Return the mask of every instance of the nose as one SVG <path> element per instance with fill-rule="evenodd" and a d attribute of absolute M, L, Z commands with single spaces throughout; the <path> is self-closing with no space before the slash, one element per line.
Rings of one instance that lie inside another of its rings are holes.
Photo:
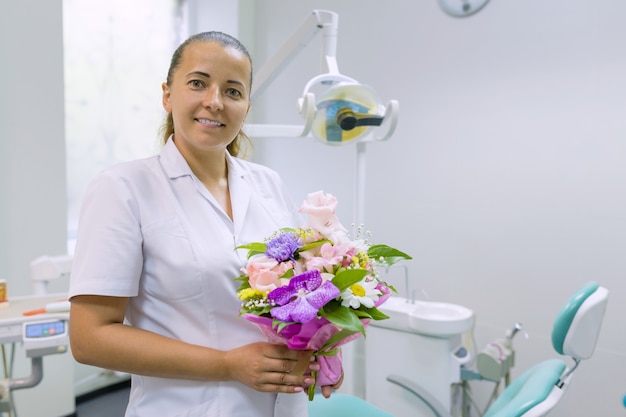
<path fill-rule="evenodd" d="M 219 87 L 215 85 L 211 85 L 206 91 L 203 98 L 203 106 L 212 110 L 223 110 L 223 103 L 221 91 Z"/>

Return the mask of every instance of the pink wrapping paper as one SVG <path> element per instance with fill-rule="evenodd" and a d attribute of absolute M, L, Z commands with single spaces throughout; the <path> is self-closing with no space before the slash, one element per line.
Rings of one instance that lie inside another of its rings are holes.
<path fill-rule="evenodd" d="M 243 314 L 244 318 L 257 325 L 270 342 L 282 343 L 295 350 L 311 350 L 318 354 L 317 360 L 321 368 L 317 375 L 316 385 L 321 386 L 333 385 L 338 382 L 343 373 L 341 353 L 324 355 L 332 350 L 360 337 L 361 333 L 351 335 L 330 346 L 324 348 L 327 341 L 336 333 L 342 329 L 331 323 L 324 317 L 318 317 L 304 324 L 296 323 L 285 326 L 280 332 L 272 327 L 272 319 L 251 314 Z M 362 319 L 363 326 L 367 327 L 370 319 Z"/>

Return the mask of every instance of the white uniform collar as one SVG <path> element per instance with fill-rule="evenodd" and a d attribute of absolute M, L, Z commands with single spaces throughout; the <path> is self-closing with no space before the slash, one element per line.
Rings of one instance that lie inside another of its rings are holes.
<path fill-rule="evenodd" d="M 185 176 L 193 176 L 193 173 L 189 165 L 176 146 L 171 136 L 160 151 L 160 161 L 167 175 L 172 179 Z M 236 159 L 226 152 L 226 158 L 230 177 L 239 177 L 243 178 L 248 172 L 242 165 L 236 162 Z"/>

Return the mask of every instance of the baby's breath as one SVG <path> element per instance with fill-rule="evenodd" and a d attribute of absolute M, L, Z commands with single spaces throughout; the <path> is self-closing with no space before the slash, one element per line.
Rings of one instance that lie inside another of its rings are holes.
<path fill-rule="evenodd" d="M 352 224 L 352 228 L 355 232 L 354 233 L 354 240 L 360 240 L 358 239 L 364 240 L 365 244 L 369 245 L 369 240 L 373 235 L 371 231 L 369 230 L 365 230 L 365 226 L 362 224 L 357 227 L 353 222 Z"/>
<path fill-rule="evenodd" d="M 248 300 L 242 304 L 244 308 L 249 309 L 247 310 L 261 309 L 269 306 L 273 306 L 276 304 L 265 299 L 250 299 Z"/>

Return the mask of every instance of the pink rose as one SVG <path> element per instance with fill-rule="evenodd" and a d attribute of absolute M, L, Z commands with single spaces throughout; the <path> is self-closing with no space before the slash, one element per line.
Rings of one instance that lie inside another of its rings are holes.
<path fill-rule="evenodd" d="M 340 222 L 335 213 L 338 202 L 336 198 L 331 194 L 326 194 L 322 191 L 318 191 L 309 194 L 298 211 L 308 215 L 308 226 L 313 229 L 319 232 L 334 243 L 341 243 L 349 240 L 346 229 Z"/>
<path fill-rule="evenodd" d="M 333 272 L 335 265 L 342 264 L 347 253 L 348 244 L 334 245 L 334 246 L 329 243 L 324 243 L 319 249 L 319 254 L 314 254 L 309 251 L 301 252 L 300 254 L 305 260 L 306 270 L 316 269 L 322 272 Z"/>
<path fill-rule="evenodd" d="M 252 257 L 246 267 L 241 270 L 248 275 L 251 288 L 263 291 L 270 291 L 287 284 L 289 279 L 278 279 L 294 266 L 291 261 L 281 262 L 280 263 L 275 260 L 264 255 L 257 255 Z"/>

